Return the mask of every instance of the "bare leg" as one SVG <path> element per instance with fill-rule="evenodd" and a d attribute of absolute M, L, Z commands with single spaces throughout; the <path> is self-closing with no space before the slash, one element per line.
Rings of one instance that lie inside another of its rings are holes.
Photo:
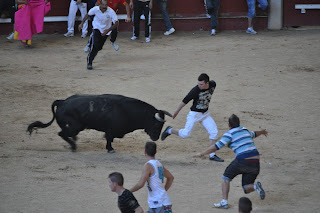
<path fill-rule="evenodd" d="M 228 195 L 230 187 L 230 181 L 224 180 L 223 181 L 222 186 L 222 190 L 223 198 L 224 200 L 228 200 Z"/>
<path fill-rule="evenodd" d="M 249 193 L 255 191 L 254 186 L 254 184 L 248 184 L 247 186 L 246 184 L 245 191 L 247 193 Z"/>

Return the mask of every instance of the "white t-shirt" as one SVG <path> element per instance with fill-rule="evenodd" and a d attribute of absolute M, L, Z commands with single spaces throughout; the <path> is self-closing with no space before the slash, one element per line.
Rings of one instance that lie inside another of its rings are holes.
<path fill-rule="evenodd" d="M 170 198 L 167 193 L 164 187 L 164 181 L 165 177 L 164 176 L 164 172 L 162 164 L 157 160 L 153 159 L 147 162 L 148 163 L 153 166 L 154 172 L 148 179 L 147 181 L 148 197 L 148 203 L 150 208 L 156 208 L 169 205 L 172 205 Z"/>
<path fill-rule="evenodd" d="M 107 29 L 111 27 L 113 22 L 114 23 L 119 20 L 118 19 L 116 14 L 112 8 L 108 7 L 106 11 L 104 13 L 100 10 L 99 6 L 95 6 L 89 10 L 88 15 L 93 16 L 91 15 L 95 15 L 94 19 L 92 23 L 93 29 L 97 29 L 102 33 Z M 111 30 L 110 33 L 109 31 L 107 35 L 109 35 L 111 34 Z"/>

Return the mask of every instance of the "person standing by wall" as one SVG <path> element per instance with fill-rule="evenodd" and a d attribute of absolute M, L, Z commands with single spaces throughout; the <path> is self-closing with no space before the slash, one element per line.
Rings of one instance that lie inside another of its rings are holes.
<path fill-rule="evenodd" d="M 131 39 L 131 40 L 135 40 L 139 38 L 140 32 L 140 16 L 143 14 L 145 18 L 145 40 L 147 43 L 151 41 L 150 39 L 151 37 L 151 13 L 150 11 L 153 7 L 153 0 L 134 0 L 130 0 L 130 8 L 133 9 L 133 23 L 134 21 L 133 30 L 133 35 Z"/>
<path fill-rule="evenodd" d="M 167 5 L 167 0 L 152 0 L 156 3 L 157 3 L 161 11 L 162 16 L 165 24 L 166 32 L 165 31 L 164 35 L 169 35 L 175 32 L 175 30 L 172 25 L 167 11 L 166 9 Z"/>
<path fill-rule="evenodd" d="M 207 12 L 207 13 L 210 17 L 211 32 L 211 36 L 216 35 L 216 29 L 218 25 L 218 13 L 220 4 L 220 0 L 205 0 L 205 5 Z"/>
<path fill-rule="evenodd" d="M 267 0 L 251 0 L 247 0 L 248 10 L 248 27 L 246 31 L 246 33 L 251 34 L 257 34 L 257 33 L 253 28 L 253 26 L 252 21 L 255 15 L 255 13 L 256 1 L 260 2 L 259 3 L 258 7 L 259 7 L 263 10 L 265 10 L 268 6 L 268 4 Z"/>
<path fill-rule="evenodd" d="M 68 20 L 68 32 L 63 35 L 66 37 L 73 37 L 74 35 L 74 28 L 76 16 L 78 9 L 80 10 L 82 21 L 87 13 L 87 4 L 88 0 L 71 0 L 70 2 Z M 87 36 L 88 30 L 88 21 L 85 21 L 83 26 L 82 28 L 82 32 L 81 37 L 84 38 Z"/>

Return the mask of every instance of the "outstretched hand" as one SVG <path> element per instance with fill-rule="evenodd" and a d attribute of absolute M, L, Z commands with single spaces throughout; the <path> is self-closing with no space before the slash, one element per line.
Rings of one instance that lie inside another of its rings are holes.
<path fill-rule="evenodd" d="M 204 156 L 200 153 L 197 154 L 192 157 L 195 158 L 199 158 Z"/>
<path fill-rule="evenodd" d="M 268 132 L 266 129 L 262 129 L 261 132 L 261 134 L 265 135 L 267 138 Z"/>

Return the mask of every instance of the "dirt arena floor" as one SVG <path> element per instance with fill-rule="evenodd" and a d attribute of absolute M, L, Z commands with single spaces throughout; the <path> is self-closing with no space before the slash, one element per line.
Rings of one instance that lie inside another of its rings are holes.
<path fill-rule="evenodd" d="M 74 94 L 119 94 L 140 99 L 151 104 L 157 108 L 173 112 L 190 89 L 197 84 L 197 76 L 205 71 L 217 84 L 209 109 L 219 129 L 219 138 L 228 129 L 227 119 L 233 112 L 240 117 L 242 125 L 251 130 L 267 129 L 270 136 L 255 139 L 256 145 L 261 154 L 261 172 L 256 180 L 261 181 L 266 192 L 266 199 L 261 201 L 256 192 L 245 195 L 242 190 L 240 176 L 231 181 L 229 200 L 231 208 L 224 210 L 212 208 L 212 204 L 221 200 L 221 177 L 226 167 L 235 157 L 231 149 L 224 148 L 216 153 L 225 159 L 224 163 L 211 162 L 208 158 L 197 159 L 191 158 L 194 154 L 204 150 L 209 146 L 208 134 L 200 124 L 195 127 L 192 137 L 184 140 L 172 135 L 164 141 L 157 141 L 159 151 L 156 156 L 175 177 L 174 183 L 168 192 L 173 202 L 173 211 L 179 213 L 237 212 L 239 197 L 246 196 L 252 200 L 254 213 L 276 212 L 319 213 L 320 163 L 319 138 L 320 112 L 320 30 L 300 30 L 264 31 L 254 36 L 241 32 L 222 32 L 211 38 L 207 32 L 178 32 L 168 37 L 154 31 L 151 43 L 130 40 L 131 33 L 120 33 L 118 39 L 120 50 L 116 52 L 108 42 L 98 54 L 90 71 L 86 69 L 86 55 L 83 51 L 87 39 L 81 39 L 79 34 L 72 38 L 65 38 L 61 35 L 35 35 L 32 48 L 25 48 L 18 42 L 7 41 L 4 35 L 0 37 L 0 95 L 0 213 L 71 212 L 87 213 L 118 212 L 116 194 L 110 191 L 107 180 L 108 174 L 115 171 L 123 173 L 126 188 L 132 187 L 139 179 L 142 167 L 145 162 L 144 143 L 150 139 L 141 129 L 129 134 L 122 139 L 115 139 L 113 146 L 117 152 L 113 154 L 106 153 L 103 133 L 92 130 L 83 131 L 79 134 L 78 151 L 72 154 L 67 143 L 56 134 L 61 130 L 56 123 L 45 129 L 40 129 L 30 137 L 26 132 L 27 125 L 37 120 L 48 122 L 52 119 L 51 105 L 54 100 L 66 98 Z M 191 104 L 189 103 L 174 120 L 168 117 L 165 126 L 183 127 Z M 143 208 L 147 210 L 147 191 L 145 187 L 134 194 Z"/>

